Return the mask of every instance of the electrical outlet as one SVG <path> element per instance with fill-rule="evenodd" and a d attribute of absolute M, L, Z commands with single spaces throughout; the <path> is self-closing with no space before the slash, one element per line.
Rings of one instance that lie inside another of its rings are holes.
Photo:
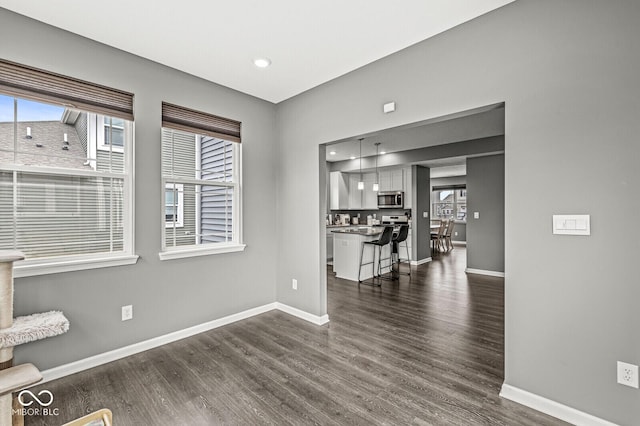
<path fill-rule="evenodd" d="M 297 290 L 298 287 L 298 283 L 297 279 L 292 279 L 292 289 Z"/>
<path fill-rule="evenodd" d="M 125 305 L 127 306 L 122 306 L 121 311 L 121 315 L 122 321 L 131 320 L 133 317 L 133 309 L 132 305 Z"/>
<path fill-rule="evenodd" d="M 617 364 L 617 382 L 620 384 L 632 387 L 637 389 L 639 388 L 638 371 L 638 367 L 639 366 L 618 361 Z"/>

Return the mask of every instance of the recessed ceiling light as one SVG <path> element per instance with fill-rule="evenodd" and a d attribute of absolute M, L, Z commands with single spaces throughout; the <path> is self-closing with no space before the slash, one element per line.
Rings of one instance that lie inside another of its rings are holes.
<path fill-rule="evenodd" d="M 336 155 L 336 151 L 330 151 L 329 154 L 332 155 Z"/>
<path fill-rule="evenodd" d="M 355 160 L 357 158 L 355 156 L 351 156 L 350 158 L 351 160 Z"/>
<path fill-rule="evenodd" d="M 386 154 L 386 151 L 381 151 L 380 154 L 382 155 Z"/>
<path fill-rule="evenodd" d="M 265 68 L 271 65 L 271 60 L 267 58 L 258 58 L 254 59 L 254 65 L 260 68 Z"/>

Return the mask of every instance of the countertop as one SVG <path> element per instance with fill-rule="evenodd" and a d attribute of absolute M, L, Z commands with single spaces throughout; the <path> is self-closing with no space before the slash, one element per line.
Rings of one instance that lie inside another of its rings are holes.
<path fill-rule="evenodd" d="M 357 228 L 353 227 L 351 228 L 342 227 L 346 229 L 336 229 L 332 231 L 333 233 L 350 234 L 360 235 L 367 236 L 372 236 L 381 234 L 384 230 L 384 227 L 378 226 L 374 226 L 370 227 L 366 226 L 362 226 Z"/>

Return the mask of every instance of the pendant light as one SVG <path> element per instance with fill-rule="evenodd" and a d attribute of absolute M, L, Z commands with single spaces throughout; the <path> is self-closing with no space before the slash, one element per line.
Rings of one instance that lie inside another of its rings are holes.
<path fill-rule="evenodd" d="M 364 190 L 364 183 L 362 177 L 362 140 L 365 138 L 361 138 L 359 139 L 360 145 L 360 154 L 359 163 L 360 173 L 358 185 L 358 190 Z"/>
<path fill-rule="evenodd" d="M 380 143 L 378 142 L 379 143 L 375 143 L 376 148 L 375 167 L 375 175 L 376 175 L 375 179 L 375 183 L 373 183 L 373 188 L 371 189 L 375 192 L 379 191 L 378 168 L 378 151 Z"/>

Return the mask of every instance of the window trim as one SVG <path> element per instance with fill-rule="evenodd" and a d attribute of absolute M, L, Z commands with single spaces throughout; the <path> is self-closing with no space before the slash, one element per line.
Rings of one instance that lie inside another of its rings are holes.
<path fill-rule="evenodd" d="M 195 246 L 169 247 L 165 251 L 159 252 L 159 259 L 162 261 L 210 255 L 224 254 L 227 253 L 241 252 L 245 250 L 247 244 L 239 243 L 210 243 L 205 245 Z"/>
<path fill-rule="evenodd" d="M 122 251 L 32 258 L 16 262 L 14 277 L 24 277 L 76 271 L 115 266 L 119 266 L 135 264 L 140 256 L 135 254 L 135 243 L 134 220 L 135 216 L 134 153 L 134 134 L 135 122 L 127 122 L 125 133 L 126 142 L 121 152 L 124 154 L 123 173 L 103 172 L 92 170 L 70 169 L 40 166 L 27 166 L 18 164 L 2 163 L 0 170 L 15 173 L 23 173 L 49 175 L 95 177 L 123 179 L 123 209 L 122 218 L 123 244 Z M 0 91 L 3 95 L 16 98 L 25 99 L 30 98 Z M 97 113 L 91 111 L 81 110 L 89 115 Z M 37 98 L 37 102 L 47 102 Z"/>
<path fill-rule="evenodd" d="M 234 182 L 219 182 L 213 181 L 207 185 L 225 186 L 234 188 L 234 212 L 232 226 L 232 232 L 235 237 L 235 241 L 220 243 L 197 244 L 185 246 L 166 247 L 166 227 L 162 227 L 161 245 L 161 249 L 158 255 L 161 261 L 193 257 L 208 255 L 231 253 L 244 251 L 246 247 L 243 236 L 242 179 L 242 144 L 238 143 L 233 143 L 234 148 L 233 169 L 232 178 Z M 199 179 L 179 179 L 167 177 L 162 177 L 162 184 L 163 189 L 168 183 L 192 183 L 198 185 L 204 182 Z M 185 131 L 168 127 L 167 130 L 185 132 Z M 164 196 L 163 201 L 162 217 L 164 223 Z M 200 155 L 199 149 L 196 149 L 196 156 Z"/>
<path fill-rule="evenodd" d="M 52 274 L 119 266 L 132 265 L 137 263 L 139 256 L 134 254 L 118 254 L 109 255 L 83 255 L 32 259 L 19 261 L 14 264 L 14 277 L 17 278 Z"/>

